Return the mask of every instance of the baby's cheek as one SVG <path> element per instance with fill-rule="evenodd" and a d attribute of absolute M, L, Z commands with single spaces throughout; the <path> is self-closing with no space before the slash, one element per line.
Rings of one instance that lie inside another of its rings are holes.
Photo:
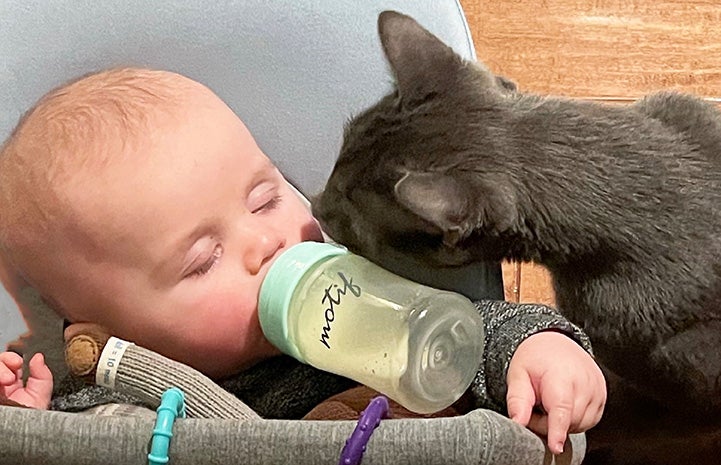
<path fill-rule="evenodd" d="M 195 351 L 199 354 L 204 354 L 207 364 L 215 364 L 232 368 L 244 365 L 254 358 L 254 351 L 263 337 L 259 325 L 255 300 L 241 294 L 229 294 L 219 295 L 198 305 L 199 311 L 195 318 L 195 329 L 190 336 Z"/>
<path fill-rule="evenodd" d="M 224 343 L 237 344 L 237 340 L 242 340 L 247 333 L 253 331 L 257 325 L 257 311 L 254 303 L 249 302 L 242 295 L 227 295 L 225 296 L 217 296 L 210 301 L 206 301 L 198 306 L 203 308 L 197 316 L 197 334 L 202 341 L 214 339 L 216 344 Z"/>
<path fill-rule="evenodd" d="M 309 241 L 322 241 L 323 238 L 319 222 L 316 220 L 304 206 L 300 205 L 299 207 L 300 211 L 296 211 L 296 215 L 291 217 L 295 220 L 287 226 L 288 228 L 289 235 L 294 238 L 294 242 Z"/>
<path fill-rule="evenodd" d="M 290 191 L 287 196 L 287 201 L 282 204 L 285 206 L 277 211 L 278 215 L 273 219 L 282 225 L 282 230 L 286 232 L 286 238 L 290 241 L 289 245 L 303 241 L 322 241 L 322 235 L 320 226 L 318 222 L 312 215 L 310 208 Z"/>
<path fill-rule="evenodd" d="M 306 224 L 301 230 L 301 234 L 300 241 L 316 241 L 321 242 L 323 241 L 323 237 L 319 223 L 315 219 L 311 217 L 306 223 Z"/>

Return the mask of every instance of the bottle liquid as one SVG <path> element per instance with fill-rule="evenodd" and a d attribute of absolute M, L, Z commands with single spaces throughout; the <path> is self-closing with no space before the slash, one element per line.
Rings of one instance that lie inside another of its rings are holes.
<path fill-rule="evenodd" d="M 319 369 L 344 376 L 379 391 L 410 410 L 419 413 L 433 413 L 451 405 L 466 391 L 478 370 L 481 361 L 484 334 L 482 320 L 472 302 L 460 294 L 436 289 L 404 279 L 341 247 L 328 243 L 302 242 L 283 252 L 271 266 L 261 287 L 259 301 L 259 316 L 262 329 L 268 340 L 284 353 Z"/>

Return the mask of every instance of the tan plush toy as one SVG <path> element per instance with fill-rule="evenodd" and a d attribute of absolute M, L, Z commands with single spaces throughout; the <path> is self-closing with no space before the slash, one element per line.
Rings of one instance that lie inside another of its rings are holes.
<path fill-rule="evenodd" d="M 178 387 L 184 392 L 187 417 L 254 420 L 259 420 L 260 416 L 234 396 L 221 388 L 210 379 L 196 370 L 132 343 L 113 338 L 100 326 L 82 323 L 70 326 L 66 331 L 65 359 L 71 374 L 91 384 L 98 384 L 123 393 L 132 395 L 154 407 L 158 407 L 162 393 L 172 387 Z"/>

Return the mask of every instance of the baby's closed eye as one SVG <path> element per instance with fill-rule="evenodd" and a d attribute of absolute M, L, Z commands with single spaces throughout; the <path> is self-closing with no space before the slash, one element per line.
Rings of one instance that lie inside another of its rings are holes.
<path fill-rule="evenodd" d="M 188 272 L 185 273 L 185 277 L 197 277 L 205 275 L 215 267 L 219 261 L 223 253 L 223 247 L 221 243 L 216 243 L 213 248 L 210 254 L 202 253 L 196 257 L 188 268 Z"/>
<path fill-rule="evenodd" d="M 276 182 L 268 181 L 263 181 L 256 185 L 248 194 L 246 202 L 248 210 L 252 213 L 255 214 L 273 210 L 277 206 L 281 199 L 278 185 Z"/>
<path fill-rule="evenodd" d="M 275 195 L 267 200 L 258 207 L 250 211 L 255 214 L 270 211 L 278 207 L 281 201 L 282 197 L 279 195 Z"/>

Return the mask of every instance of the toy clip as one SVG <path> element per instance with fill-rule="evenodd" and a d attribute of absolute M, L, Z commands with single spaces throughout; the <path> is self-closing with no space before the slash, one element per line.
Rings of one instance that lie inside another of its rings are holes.
<path fill-rule="evenodd" d="M 389 403 L 387 398 L 383 395 L 372 398 L 365 410 L 361 414 L 357 424 L 352 434 L 346 442 L 341 454 L 339 465 L 358 465 L 360 464 L 368 442 L 373 432 L 379 425 L 382 418 L 387 418 L 389 411 Z"/>
<path fill-rule="evenodd" d="M 184 393 L 179 389 L 174 387 L 167 390 L 162 394 L 160 406 L 157 409 L 157 417 L 151 443 L 151 450 L 148 456 L 148 465 L 163 465 L 169 462 L 168 454 L 169 450 L 170 440 L 173 436 L 172 431 L 173 423 L 178 416 L 185 418 L 186 414 L 184 400 Z"/>

